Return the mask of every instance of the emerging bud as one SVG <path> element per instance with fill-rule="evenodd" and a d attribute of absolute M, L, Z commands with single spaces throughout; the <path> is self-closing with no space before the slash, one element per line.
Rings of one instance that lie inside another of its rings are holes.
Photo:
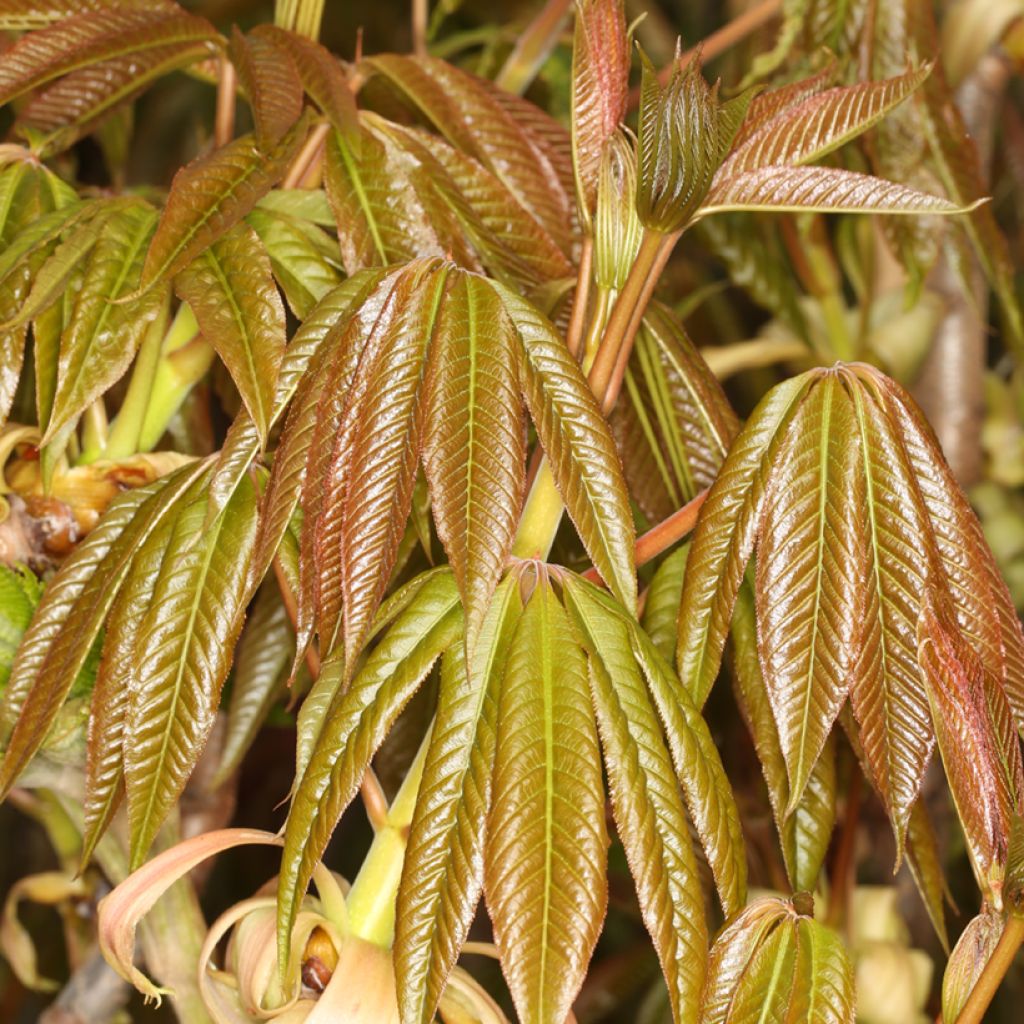
<path fill-rule="evenodd" d="M 620 291 L 636 258 L 642 231 L 635 204 L 637 172 L 636 155 L 631 144 L 621 131 L 608 138 L 603 151 L 598 178 L 596 211 L 594 221 L 594 268 L 595 282 L 603 289 Z"/>

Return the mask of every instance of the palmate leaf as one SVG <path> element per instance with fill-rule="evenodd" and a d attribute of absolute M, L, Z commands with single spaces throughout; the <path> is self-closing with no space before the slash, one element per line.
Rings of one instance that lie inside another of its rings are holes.
<path fill-rule="evenodd" d="M 166 814 L 182 790 L 200 754 L 213 722 L 250 592 L 246 575 L 256 533 L 257 494 L 253 483 L 243 482 L 215 522 L 206 528 L 206 496 L 202 491 L 190 494 L 177 513 L 159 577 L 154 586 L 145 617 L 138 623 L 134 658 L 138 674 L 131 689 L 124 724 L 124 766 L 133 868 L 141 864 Z"/>
<path fill-rule="evenodd" d="M 267 148 L 279 141 L 301 115 L 303 101 L 303 86 L 295 65 L 287 49 L 276 44 L 275 37 L 262 34 L 243 35 L 236 27 L 233 32 L 230 48 L 231 57 L 238 73 L 239 82 L 245 91 L 253 114 L 257 139 L 261 148 Z"/>
<path fill-rule="evenodd" d="M 483 278 L 461 274 L 454 277 L 444 297 L 426 381 L 423 461 L 434 519 L 461 592 L 466 613 L 466 644 L 471 653 L 479 627 L 511 551 L 523 499 L 526 471 L 525 416 L 517 385 L 518 356 L 514 329 L 497 294 Z"/>
<path fill-rule="evenodd" d="M 963 205 L 894 182 L 839 168 L 803 166 L 769 166 L 716 180 L 698 211 L 700 218 L 729 211 L 755 210 L 800 212 L 877 213 L 908 215 L 964 213 L 974 209 L 983 200 Z"/>
<path fill-rule="evenodd" d="M 226 366 L 264 441 L 273 415 L 278 374 L 286 343 L 284 309 L 272 275 L 270 260 L 256 233 L 247 224 L 238 224 L 207 248 L 176 277 L 175 286 L 177 293 L 192 309 L 204 338 L 211 343 Z"/>
<path fill-rule="evenodd" d="M 305 116 L 271 150 L 261 151 L 253 135 L 243 136 L 182 168 L 176 174 L 161 218 L 147 255 L 140 288 L 149 288 L 162 278 L 177 274 L 205 249 L 229 230 L 254 207 L 258 199 L 283 177 L 306 132 L 307 120 Z"/>
<path fill-rule="evenodd" d="M 633 557 L 634 530 L 625 482 L 610 431 L 593 395 L 577 365 L 552 325 L 531 305 L 499 284 L 494 285 L 520 337 L 524 395 L 565 506 L 593 563 L 612 592 L 629 611 L 636 611 L 636 585 Z"/>
<path fill-rule="evenodd" d="M 63 436 L 81 413 L 124 374 L 150 325 L 163 305 L 165 297 L 158 289 L 131 303 L 118 304 L 114 301 L 132 292 L 138 285 L 147 246 L 156 223 L 157 213 L 146 204 L 136 203 L 106 219 L 83 271 L 81 284 L 61 335 L 55 387 L 44 443 L 58 436 Z"/>
<path fill-rule="evenodd" d="M 410 833 L 397 902 L 395 966 L 403 1019 L 411 1024 L 428 1024 L 472 922 L 482 889 L 485 824 L 491 803 L 492 775 L 495 755 L 499 692 L 509 647 L 522 607 L 518 577 L 510 574 L 495 593 L 482 624 L 469 671 L 466 670 L 462 644 L 445 654 L 436 716 Z"/>
<path fill-rule="evenodd" d="M 854 430 L 854 409 L 840 379 L 830 377 L 811 390 L 791 423 L 765 498 L 764 521 L 758 546 L 756 595 L 760 660 L 789 780 L 789 801 L 782 815 L 788 816 L 797 805 L 846 696 L 858 654 L 859 584 L 862 548 L 860 514 L 864 499 L 859 450 L 851 441 Z"/>
<path fill-rule="evenodd" d="M 868 129 L 911 95 L 927 77 L 931 67 L 927 65 L 896 77 L 878 82 L 863 82 L 819 92 L 767 118 L 763 109 L 755 113 L 762 119 L 749 128 L 741 144 L 735 146 L 716 174 L 716 179 L 723 181 L 766 166 L 806 164 L 822 157 Z"/>
<path fill-rule="evenodd" d="M 599 747 L 587 677 L 587 663 L 569 621 L 546 576 L 541 575 L 515 629 L 500 694 L 493 802 L 488 821 L 485 860 L 485 891 L 501 962 L 521 1022 L 535 1024 L 564 1020 L 581 985 L 603 921 L 607 899 L 607 844 Z"/>
<path fill-rule="evenodd" d="M 651 521 L 661 521 L 713 482 L 739 424 L 721 388 L 679 322 L 669 311 L 656 305 L 650 309 L 637 339 L 625 380 L 627 400 L 618 403 L 612 417 L 631 495 Z"/>
<path fill-rule="evenodd" d="M 99 524 L 75 550 L 46 591 L 22 643 L 4 695 L 3 727 L 13 729 L 0 773 L 0 791 L 6 792 L 42 743 L 89 652 L 137 550 L 173 504 L 203 469 L 199 463 L 184 467 L 165 478 L 117 498 Z"/>
<path fill-rule="evenodd" d="M 381 639 L 350 684 L 333 702 L 319 731 L 309 762 L 296 787 L 286 829 L 278 893 L 278 953 L 286 967 L 293 922 L 307 885 L 340 816 L 357 791 L 363 773 L 392 724 L 441 654 L 461 638 L 462 621 L 457 588 L 450 573 L 436 573 L 418 590 Z"/>
<path fill-rule="evenodd" d="M 703 706 L 718 671 L 733 608 L 753 547 L 766 484 L 763 467 L 772 460 L 781 442 L 779 435 L 797 409 L 811 380 L 807 374 L 787 381 L 768 394 L 757 407 L 735 440 L 705 503 L 693 537 L 679 616 L 677 664 L 679 676 L 699 707 Z"/>
<path fill-rule="evenodd" d="M 672 763 L 643 676 L 633 656 L 628 629 L 615 609 L 574 578 L 567 578 L 565 596 L 590 655 L 590 680 L 604 754 L 616 823 L 634 877 L 643 918 L 658 953 L 676 1021 L 695 1021 L 700 992 L 703 986 L 707 936 L 700 880 Z"/>
<path fill-rule="evenodd" d="M 382 54 L 366 61 L 367 67 L 385 76 L 457 148 L 472 156 L 497 176 L 567 254 L 571 250 L 570 200 L 572 173 L 566 136 L 559 126 L 535 107 L 515 97 L 506 96 L 490 83 L 435 58 L 419 58 Z"/>
<path fill-rule="evenodd" d="M 578 207 L 584 220 L 588 220 L 596 195 L 598 173 L 605 143 L 618 129 L 625 116 L 628 96 L 628 81 L 631 56 L 622 0 L 588 0 L 577 7 L 573 47 L 571 107 L 571 129 Z"/>
<path fill-rule="evenodd" d="M 215 42 L 219 37 L 212 25 L 204 19 L 176 7 L 151 10 L 127 7 L 83 13 L 26 35 L 5 53 L 0 76 L 0 104 L 4 104 L 16 97 L 56 78 L 94 64 L 132 54 L 140 60 L 147 50 L 171 45 Z"/>

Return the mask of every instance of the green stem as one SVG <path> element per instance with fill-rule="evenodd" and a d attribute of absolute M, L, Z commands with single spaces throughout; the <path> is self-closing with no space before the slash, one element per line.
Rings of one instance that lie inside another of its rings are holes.
<path fill-rule="evenodd" d="M 427 731 L 413 762 L 388 812 L 384 826 L 377 831 L 369 851 L 353 883 L 346 900 L 350 928 L 354 935 L 383 948 L 390 948 L 394 937 L 396 896 L 402 873 L 409 831 L 422 778 L 431 731 Z"/>
<path fill-rule="evenodd" d="M 956 1024 L 981 1024 L 987 1009 L 1024 940 L 1024 918 L 1012 914 L 1005 923 L 1003 932 L 996 947 L 975 984 L 968 999 L 957 1018 Z"/>
<path fill-rule="evenodd" d="M 500 89 L 520 95 L 524 93 L 557 43 L 562 27 L 571 7 L 571 0 L 548 0 L 533 22 L 524 30 L 495 80 Z"/>

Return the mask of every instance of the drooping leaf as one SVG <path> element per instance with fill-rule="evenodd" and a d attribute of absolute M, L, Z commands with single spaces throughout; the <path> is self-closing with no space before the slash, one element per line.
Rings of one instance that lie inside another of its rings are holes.
<path fill-rule="evenodd" d="M 150 9 L 161 7 L 173 9 L 178 6 L 170 0 L 1 0 L 0 5 L 0 30 L 21 32 L 44 27 L 56 21 L 62 21 L 70 17 L 87 12 L 107 10 L 111 8 L 138 9 Z"/>
<path fill-rule="evenodd" d="M 129 567 L 136 550 L 203 468 L 198 462 L 138 490 L 129 492 L 114 501 L 103 519 L 70 556 L 59 574 L 49 585 L 23 641 L 4 695 L 3 726 L 13 729 L 0 772 L 0 791 L 6 791 L 41 745 L 79 671 L 89 655 L 106 614 Z"/>
<path fill-rule="evenodd" d="M 621 0 L 588 0 L 577 7 L 573 47 L 571 107 L 571 128 L 578 207 L 584 220 L 589 219 L 596 195 L 598 172 L 605 143 L 617 130 L 626 113 L 630 59 L 630 49 L 627 35 L 624 6 Z"/>
<path fill-rule="evenodd" d="M 634 531 L 625 482 L 610 430 L 580 369 L 549 321 L 530 304 L 500 285 L 494 285 L 520 336 L 522 385 L 526 401 L 561 495 L 591 559 L 612 592 L 630 612 L 636 609 L 636 585 L 633 558 Z"/>
<path fill-rule="evenodd" d="M 176 516 L 163 565 L 144 619 L 137 625 L 136 656 L 138 675 L 132 687 L 124 723 L 124 762 L 132 862 L 136 868 L 142 861 L 167 813 L 179 795 L 202 750 L 218 709 L 220 690 L 230 666 L 235 641 L 241 627 L 249 592 L 247 570 L 255 538 L 258 506 L 254 484 L 245 481 L 212 525 L 206 527 L 206 493 L 192 494 Z"/>
<path fill-rule="evenodd" d="M 466 670 L 462 645 L 456 645 L 445 654 L 437 712 L 412 825 L 397 902 L 395 969 L 403 1016 L 411 1024 L 429 1023 L 475 913 L 482 886 L 485 824 L 491 803 L 492 774 L 495 755 L 499 692 L 512 635 L 522 609 L 518 578 L 512 574 L 498 587 L 482 622 L 470 669 Z"/>
<path fill-rule="evenodd" d="M 304 528 L 315 532 L 318 629 L 328 651 L 343 636 L 349 667 L 358 655 L 388 581 L 410 508 L 417 466 L 423 418 L 421 387 L 424 360 L 437 328 L 438 309 L 446 282 L 446 272 L 428 261 L 401 275 L 386 307 L 377 313 L 384 320 L 379 330 L 371 331 L 344 407 L 344 417 L 332 451 L 319 519 Z"/>
<path fill-rule="evenodd" d="M 162 215 L 147 255 L 140 287 L 148 288 L 164 277 L 174 276 L 210 245 L 225 234 L 253 208 L 258 199 L 283 177 L 305 134 L 308 119 L 304 116 L 272 149 L 262 151 L 252 135 L 243 136 L 182 168 L 176 174 Z"/>
<path fill-rule="evenodd" d="M 504 972 L 520 1019 L 526 1024 L 564 1020 L 581 985 L 603 921 L 607 898 L 604 800 L 598 741 L 589 691 L 586 660 L 566 614 L 546 578 L 541 577 L 515 628 L 500 696 L 493 801 L 488 821 L 485 861 L 485 892 Z"/>
<path fill-rule="evenodd" d="M 305 888 L 339 818 L 355 794 L 364 771 L 391 726 L 439 656 L 461 637 L 462 621 L 457 588 L 451 575 L 439 572 L 420 588 L 373 651 L 345 691 L 338 695 L 321 728 L 307 766 L 295 790 L 286 828 L 278 895 L 278 952 L 286 958 L 294 918 Z"/>
<path fill-rule="evenodd" d="M 293 60 L 287 49 L 276 44 L 275 37 L 264 34 L 243 35 L 236 27 L 233 32 L 230 49 L 231 56 L 238 73 L 239 81 L 246 93 L 254 117 L 257 140 L 261 148 L 269 148 L 278 142 L 300 116 L 303 102 L 303 86 Z"/>
<path fill-rule="evenodd" d="M 716 180 L 699 211 L 701 217 L 729 211 L 751 210 L 903 214 L 908 215 L 964 213 L 974 209 L 979 203 L 956 204 L 947 199 L 880 178 L 839 168 L 807 166 L 768 166 Z"/>
<path fill-rule="evenodd" d="M 417 58 L 389 54 L 373 57 L 366 62 L 369 68 L 386 76 L 435 126 L 452 144 L 476 159 L 498 177 L 543 226 L 564 252 L 570 252 L 570 199 L 572 172 L 567 158 L 569 141 L 558 125 L 529 103 L 500 93 L 492 84 L 435 58 Z"/>
<path fill-rule="evenodd" d="M 499 297 L 483 278 L 457 273 L 451 279 L 441 307 L 426 381 L 423 459 L 434 519 L 462 594 L 466 614 L 467 648 L 471 652 L 476 634 L 511 551 L 523 498 L 526 470 L 525 419 L 517 385 L 518 356 L 515 332 Z"/>
<path fill-rule="evenodd" d="M 693 537 L 680 610 L 677 661 L 679 677 L 692 696 L 698 708 L 702 707 L 718 672 L 732 611 L 753 547 L 765 491 L 764 465 L 773 459 L 785 427 L 797 409 L 811 378 L 806 374 L 779 385 L 762 400 L 736 438 L 703 507 Z"/>
<path fill-rule="evenodd" d="M 227 710 L 227 726 L 221 751 L 221 760 L 211 787 L 227 779 L 237 770 L 274 702 L 280 699 L 284 691 L 285 674 L 292 661 L 294 649 L 294 637 L 289 616 L 275 581 L 267 581 L 259 591 L 238 645 L 231 685 L 231 695 Z"/>
<path fill-rule="evenodd" d="M 248 225 L 239 224 L 215 241 L 177 276 L 175 286 L 178 294 L 192 309 L 204 338 L 212 344 L 227 367 L 264 441 L 273 416 L 278 373 L 285 349 L 285 312 L 272 275 L 270 260 L 257 235 Z"/>
<path fill-rule="evenodd" d="M 138 284 L 147 245 L 156 222 L 156 213 L 146 205 L 136 204 L 104 220 L 102 230 L 91 253 L 66 326 L 61 336 L 57 376 L 51 414 L 44 442 L 64 432 L 85 409 L 124 374 L 150 325 L 166 299 L 158 289 L 133 302 L 118 304 L 113 301 L 132 292 Z"/>
<path fill-rule="evenodd" d="M 592 588 L 571 577 L 566 582 L 567 603 L 580 628 L 590 656 L 590 680 L 607 770 L 615 818 L 635 882 L 642 916 L 655 945 L 669 991 L 674 1021 L 694 1021 L 704 978 L 707 937 L 700 880 L 672 762 L 665 744 L 658 716 L 648 694 L 646 683 L 632 652 L 628 629 L 619 617 L 591 593 Z"/>
<path fill-rule="evenodd" d="M 854 409 L 841 380 L 832 375 L 813 387 L 790 425 L 765 497 L 765 512 L 758 545 L 756 594 L 760 661 L 789 778 L 789 800 L 783 815 L 788 816 L 795 808 L 848 693 L 859 651 L 857 644 L 860 623 L 861 519 L 865 482 L 860 470 L 862 458 L 856 443 Z"/>
<path fill-rule="evenodd" d="M 177 7 L 150 10 L 127 7 L 82 13 L 25 35 L 5 53 L 0 76 L 0 104 L 6 104 L 12 99 L 53 79 L 93 64 L 131 54 L 140 59 L 147 50 L 178 44 L 207 43 L 220 38 L 210 23 Z"/>
<path fill-rule="evenodd" d="M 924 803 L 919 799 L 911 814 L 908 826 L 906 846 L 906 860 L 941 945 L 948 955 L 949 943 L 945 918 L 945 906 L 948 890 L 943 871 L 942 858 L 934 828 Z"/>
<path fill-rule="evenodd" d="M 726 180 L 765 166 L 806 164 L 820 158 L 868 129 L 911 95 L 930 73 L 930 66 L 926 65 L 896 77 L 878 82 L 859 82 L 850 86 L 841 86 L 815 94 L 771 117 L 763 119 L 742 143 L 731 152 L 716 174 L 717 180 Z"/>

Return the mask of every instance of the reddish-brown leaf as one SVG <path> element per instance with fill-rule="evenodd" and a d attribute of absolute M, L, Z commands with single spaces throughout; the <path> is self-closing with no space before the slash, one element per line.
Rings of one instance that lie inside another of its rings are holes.
<path fill-rule="evenodd" d="M 262 34 L 243 35 L 235 26 L 232 36 L 230 53 L 238 74 L 239 81 L 247 96 L 254 117 L 257 140 L 262 148 L 271 148 L 289 130 L 301 114 L 303 99 L 303 87 L 293 60 L 286 48 L 277 45 L 275 37 Z"/>

